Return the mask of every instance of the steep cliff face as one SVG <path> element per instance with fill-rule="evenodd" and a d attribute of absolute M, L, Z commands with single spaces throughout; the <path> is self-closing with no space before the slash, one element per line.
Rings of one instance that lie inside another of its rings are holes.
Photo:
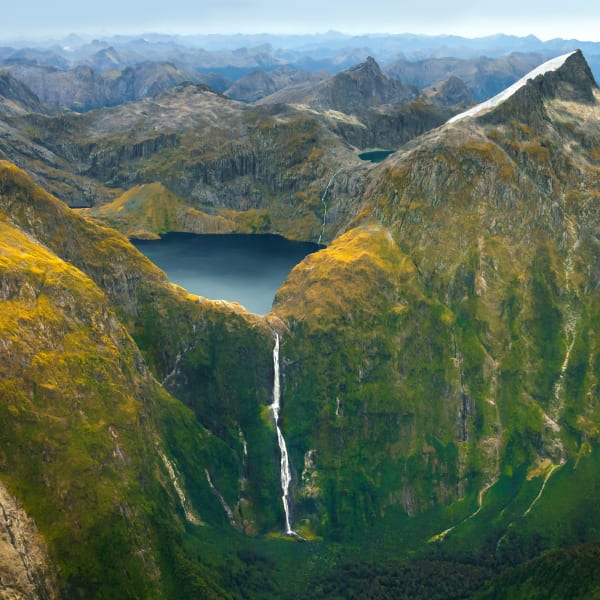
<path fill-rule="evenodd" d="M 399 510 L 412 516 L 436 504 L 445 504 L 457 499 L 460 470 L 455 442 L 459 434 L 461 398 L 459 373 L 454 361 L 451 314 L 442 303 L 425 295 L 414 263 L 394 239 L 389 229 L 375 225 L 353 229 L 295 268 L 275 299 L 274 312 L 288 323 L 291 332 L 282 339 L 285 370 L 283 400 L 287 436 L 297 474 L 294 484 L 297 511 L 324 535 L 347 538 L 367 528 L 389 511 Z"/>
<path fill-rule="evenodd" d="M 141 62 L 132 66 L 119 65 L 116 57 L 105 51 L 103 60 L 99 56 L 100 65 L 79 65 L 69 69 L 63 69 L 24 62 L 13 61 L 4 67 L 20 82 L 32 90 L 42 102 L 58 107 L 83 112 L 151 97 L 174 87 L 186 81 L 197 83 L 201 80 L 195 72 L 178 69 L 172 63 L 158 62 Z M 113 63 L 111 68 L 107 68 L 107 61 Z"/>
<path fill-rule="evenodd" d="M 389 105 L 371 110 L 360 111 L 354 117 L 362 126 L 357 128 L 354 123 L 340 120 L 335 129 L 344 140 L 356 147 L 361 149 L 374 148 L 397 148 L 428 131 L 442 125 L 448 117 L 457 112 L 458 107 L 449 108 L 418 100 L 400 105 Z"/>
<path fill-rule="evenodd" d="M 274 310 L 291 328 L 283 350 L 289 354 L 284 400 L 297 475 L 293 494 L 301 512 L 328 532 L 342 536 L 400 512 L 411 515 L 465 498 L 479 497 L 472 514 L 496 481 L 515 484 L 524 472 L 541 486 L 556 470 L 572 464 L 597 441 L 595 397 L 598 384 L 599 347 L 593 335 L 598 316 L 599 211 L 596 199 L 600 181 L 595 147 L 600 143 L 598 91 L 579 54 L 574 54 L 553 71 L 532 80 L 498 106 L 438 129 L 409 144 L 369 173 L 363 204 L 348 232 L 295 269 L 278 295 Z M 310 455 L 311 488 L 305 486 L 301 470 Z"/>

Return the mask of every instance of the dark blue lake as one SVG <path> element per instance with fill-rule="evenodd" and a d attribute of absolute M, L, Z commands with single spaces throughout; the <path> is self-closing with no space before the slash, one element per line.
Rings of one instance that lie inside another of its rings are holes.
<path fill-rule="evenodd" d="M 395 150 L 385 150 L 376 150 L 364 152 L 358 155 L 361 160 L 369 161 L 375 163 L 380 163 L 391 154 L 395 152 Z"/>
<path fill-rule="evenodd" d="M 236 301 L 252 312 L 263 315 L 270 311 L 274 296 L 293 267 L 307 255 L 323 247 L 313 243 L 291 241 L 277 235 L 245 235 L 241 234 L 205 235 L 182 233 L 168 233 L 159 240 L 133 240 L 134 245 L 168 275 L 170 280 L 191 292 L 208 298 Z"/>

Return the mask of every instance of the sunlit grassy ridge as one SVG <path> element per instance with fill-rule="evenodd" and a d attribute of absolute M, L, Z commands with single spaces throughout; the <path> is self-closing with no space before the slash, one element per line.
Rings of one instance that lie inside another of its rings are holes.
<path fill-rule="evenodd" d="M 210 216 L 185 204 L 183 200 L 168 190 L 159 183 L 137 185 L 113 201 L 90 211 L 91 215 L 128 236 L 140 239 L 156 238 L 161 234 L 171 231 L 188 231 L 196 233 L 226 233 L 232 230 L 233 224 L 221 216 Z"/>
<path fill-rule="evenodd" d="M 245 206 L 244 210 L 223 209 L 217 214 L 208 214 L 189 205 L 179 196 L 170 191 L 160 182 L 135 186 L 111 202 L 91 209 L 83 209 L 81 213 L 91 217 L 96 221 L 119 231 L 130 238 L 145 239 L 155 239 L 168 232 L 187 232 L 203 234 L 242 233 L 264 233 L 283 225 L 286 220 L 283 215 L 275 216 L 272 211 Z M 294 236 L 300 239 L 304 238 L 304 228 L 309 224 L 314 227 L 314 222 L 295 223 L 296 230 Z"/>
<path fill-rule="evenodd" d="M 397 302 L 396 312 L 402 312 L 402 298 L 396 298 L 394 283 L 401 281 L 410 283 L 416 274 L 416 269 L 407 256 L 403 254 L 388 231 L 380 227 L 365 227 L 352 230 L 336 239 L 328 248 L 308 257 L 298 265 L 276 296 L 275 311 L 279 316 L 307 321 L 318 320 L 322 316 L 326 318 L 322 323 L 323 327 L 335 327 L 338 321 L 352 321 L 354 311 L 371 313 L 373 318 L 381 317 L 381 304 Z M 297 308 L 306 310 L 297 314 Z"/>
<path fill-rule="evenodd" d="M 3 359 L 0 392 L 3 426 L 2 441 L 2 478 L 37 523 L 46 538 L 54 560 L 58 561 L 61 583 L 74 589 L 119 589 L 124 571 L 129 571 L 133 588 L 148 589 L 159 582 L 160 572 L 156 538 L 144 528 L 153 509 L 145 504 L 139 473 L 155 478 L 157 466 L 152 458 L 153 429 L 140 426 L 140 417 L 149 411 L 143 395 L 158 395 L 136 366 L 136 349 L 108 306 L 107 298 L 90 279 L 2 220 L 0 248 L 3 294 L 0 327 Z M 130 528 L 136 532 L 138 550 L 148 554 L 146 566 L 133 551 Z M 106 577 L 106 568 L 116 557 L 121 566 L 110 579 Z M 111 546 L 111 556 L 101 549 Z"/>
<path fill-rule="evenodd" d="M 267 403 L 271 384 L 271 333 L 266 323 L 232 304 L 205 301 L 167 283 L 166 278 L 118 234 L 92 224 L 34 186 L 22 171 L 5 162 L 0 165 L 1 244 L 0 251 L 3 309 L 0 321 L 3 356 L 0 401 L 5 423 L 0 448 L 3 457 L 1 478 L 41 529 L 58 570 L 62 593 L 113 596 L 136 593 L 146 597 L 178 594 L 181 589 L 221 598 L 223 581 L 207 574 L 203 559 L 190 563 L 180 549 L 185 521 L 181 498 L 160 455 L 167 455 L 179 479 L 178 486 L 186 496 L 185 507 L 209 525 L 230 528 L 224 509 L 208 484 L 205 469 L 233 511 L 237 522 L 248 533 L 273 526 L 280 519 L 275 437 L 260 419 L 260 403 Z M 192 408 L 196 414 L 166 393 L 145 365 L 140 348 L 155 375 Z M 240 435 L 244 435 L 250 448 L 245 458 Z M 196 382 L 191 389 L 183 385 L 190 377 Z M 258 349 L 252 357 L 246 355 L 248 347 Z M 176 574 L 183 579 L 174 587 Z"/>

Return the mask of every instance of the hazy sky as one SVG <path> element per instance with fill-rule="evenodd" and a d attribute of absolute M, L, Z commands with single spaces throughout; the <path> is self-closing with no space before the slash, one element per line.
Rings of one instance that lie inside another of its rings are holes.
<path fill-rule="evenodd" d="M 24 0 L 12 2 L 3 10 L 0 25 L 0 38 L 9 38 L 83 33 L 100 34 L 157 32 L 174 33 L 307 33 L 324 32 L 331 29 L 348 33 L 422 33 L 429 34 L 448 33 L 476 37 L 497 33 L 522 35 L 533 34 L 543 39 L 558 37 L 600 41 L 600 3 L 596 0 L 498 0 L 494 2 L 461 0 L 410 0 L 301 0 L 292 3 L 288 0 L 144 0 L 101 0 L 93 2 L 78 0 Z"/>

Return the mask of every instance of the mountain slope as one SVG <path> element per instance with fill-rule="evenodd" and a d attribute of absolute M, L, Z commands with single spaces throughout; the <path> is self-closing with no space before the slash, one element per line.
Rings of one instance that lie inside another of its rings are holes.
<path fill-rule="evenodd" d="M 14 77 L 33 90 L 43 103 L 81 112 L 120 104 L 153 96 L 172 88 L 186 81 L 197 83 L 201 79 L 192 71 L 179 69 L 170 63 L 160 62 L 140 62 L 132 66 L 121 66 L 113 54 L 106 50 L 102 52 L 105 59 L 117 61 L 109 70 L 99 56 L 100 68 L 94 68 L 87 64 L 78 65 L 70 69 L 61 69 L 43 64 L 39 65 L 21 61 L 11 61 L 4 66 Z"/>
<path fill-rule="evenodd" d="M 133 586 L 142 590 L 161 585 L 157 539 L 147 533 L 152 510 L 144 507 L 143 497 L 150 491 L 139 484 L 138 474 L 146 472 L 154 492 L 158 494 L 152 425 L 140 426 L 140 422 L 158 399 L 158 391 L 139 366 L 139 355 L 131 340 L 110 309 L 105 296 L 88 277 L 53 254 L 11 223 L 3 212 L 2 227 L 2 287 L 3 293 L 2 344 L 2 420 L 7 424 L 2 437 L 3 466 L 2 479 L 7 488 L 14 494 L 44 535 L 63 588 L 79 591 L 119 590 L 128 571 Z M 110 544 L 112 556 L 121 566 L 110 579 L 98 580 L 92 573 L 105 573 L 109 557 L 104 550 Z M 20 175 L 2 164 L 2 197 Z M 38 588 L 35 594 L 44 597 L 48 592 Z"/>
<path fill-rule="evenodd" d="M 292 334 L 283 348 L 294 366 L 287 371 L 284 395 L 293 463 L 302 466 L 310 454 L 313 476 L 310 494 L 298 473 L 294 499 L 324 531 L 344 537 L 373 526 L 383 513 L 390 524 L 446 504 L 466 509 L 454 524 L 478 516 L 487 492 L 510 484 L 521 490 L 521 499 L 504 500 L 504 516 L 487 532 L 497 543 L 512 511 L 536 511 L 534 486 L 541 487 L 558 469 L 566 472 L 597 443 L 597 409 L 586 401 L 597 394 L 600 357 L 597 341 L 589 333 L 598 326 L 598 271 L 600 215 L 596 201 L 600 180 L 596 149 L 600 143 L 598 90 L 580 53 L 562 59 L 561 66 L 534 79 L 478 120 L 465 118 L 423 135 L 370 171 L 361 209 L 348 232 L 294 270 L 277 296 L 274 311 L 288 323 Z M 536 530 L 548 548 L 559 541 L 543 528 Z M 556 487 L 547 502 L 557 502 L 561 492 Z M 442 541 L 451 529 L 440 528 Z"/>
<path fill-rule="evenodd" d="M 0 164 L 0 206 L 2 237 L 0 277 L 3 301 L 0 404 L 6 426 L 0 439 L 1 481 L 36 524 L 49 550 L 48 584 L 42 577 L 35 593 L 50 596 L 57 586 L 62 597 L 81 593 L 89 597 L 133 595 L 177 597 L 182 592 L 222 598 L 225 581 L 204 567 L 206 559 L 189 560 L 180 549 L 190 527 L 199 544 L 204 538 L 203 525 L 252 534 L 273 527 L 281 513 L 277 491 L 278 471 L 274 451 L 277 445 L 272 428 L 260 417 L 272 384 L 271 331 L 267 324 L 235 307 L 194 297 L 168 284 L 164 276 L 121 237 L 78 216 L 32 184 L 25 174 L 3 160 Z M 236 358 L 249 347 L 255 351 L 241 366 Z M 185 404 L 169 395 L 154 377 L 160 378 Z M 58 585 L 52 588 L 52 571 L 58 574 Z M 246 481 L 246 468 L 254 475 Z"/>
<path fill-rule="evenodd" d="M 358 158 L 358 148 L 394 148 L 440 124 L 459 109 L 428 105 L 421 101 L 405 104 L 380 106 L 357 115 L 347 115 L 338 111 L 279 105 L 251 106 L 228 99 L 201 85 L 184 84 L 153 98 L 84 114 L 68 114 L 55 118 L 30 115 L 11 119 L 0 125 L 9 131 L 0 141 L 0 150 L 18 165 L 29 170 L 40 184 L 72 206 L 88 206 L 113 200 L 137 185 L 159 182 L 182 198 L 194 209 L 208 214 L 234 220 L 238 231 L 276 231 L 293 238 L 308 239 L 331 238 L 353 209 L 360 193 L 364 172 L 370 167 Z M 327 218 L 324 224 L 322 196 L 327 188 Z M 383 89 L 393 94 L 397 86 L 384 82 Z"/>
<path fill-rule="evenodd" d="M 91 216 L 120 231 L 130 237 L 141 239 L 158 239 L 159 235 L 171 231 L 186 231 L 196 233 L 225 233 L 233 231 L 234 223 L 222 217 L 212 217 L 185 204 L 183 200 L 168 190 L 160 182 L 146 185 L 136 186 L 115 200 L 86 212 Z"/>
<path fill-rule="evenodd" d="M 38 98 L 29 88 L 13 77 L 9 73 L 0 71 L 0 114 L 4 116 L 10 116 L 21 115 L 32 112 L 46 113 L 48 109 L 44 107 Z"/>
<path fill-rule="evenodd" d="M 418 86 L 424 88 L 439 84 L 450 77 L 457 77 L 464 81 L 478 101 L 484 100 L 498 93 L 508 87 L 518 79 L 533 69 L 544 61 L 544 55 L 533 52 L 529 53 L 522 53 L 514 52 L 508 55 L 497 58 L 484 57 L 472 58 L 457 58 L 449 57 L 431 58 L 413 61 L 403 60 L 395 61 L 385 66 L 384 71 L 387 75 Z"/>
<path fill-rule="evenodd" d="M 435 84 L 423 90 L 424 94 L 435 102 L 447 106 L 462 105 L 466 107 L 472 106 L 475 102 L 473 95 L 469 89 L 463 81 L 455 76 L 452 76 L 439 84 Z"/>
<path fill-rule="evenodd" d="M 330 203 L 333 214 L 349 208 L 360 179 L 361 161 L 336 130 L 350 131 L 367 129 L 363 123 L 338 114 L 321 114 L 284 107 L 255 108 L 228 99 L 201 86 L 184 85 L 152 99 L 81 115 L 70 115 L 60 119 L 27 118 L 10 123 L 19 141 L 3 146 L 7 155 L 28 167 L 62 199 L 79 206 L 90 195 L 97 195 L 93 203 L 112 200 L 122 192 L 138 184 L 159 182 L 183 198 L 196 210 L 229 218 L 228 210 L 239 212 L 240 232 L 255 229 L 262 223 L 293 238 L 316 239 L 322 228 L 321 196 L 332 174 L 341 171 L 336 179 L 336 196 Z M 27 156 L 34 152 L 27 147 L 26 135 L 36 140 L 36 147 L 47 152 L 39 161 L 29 162 Z M 410 131 L 399 135 L 415 135 Z"/>

